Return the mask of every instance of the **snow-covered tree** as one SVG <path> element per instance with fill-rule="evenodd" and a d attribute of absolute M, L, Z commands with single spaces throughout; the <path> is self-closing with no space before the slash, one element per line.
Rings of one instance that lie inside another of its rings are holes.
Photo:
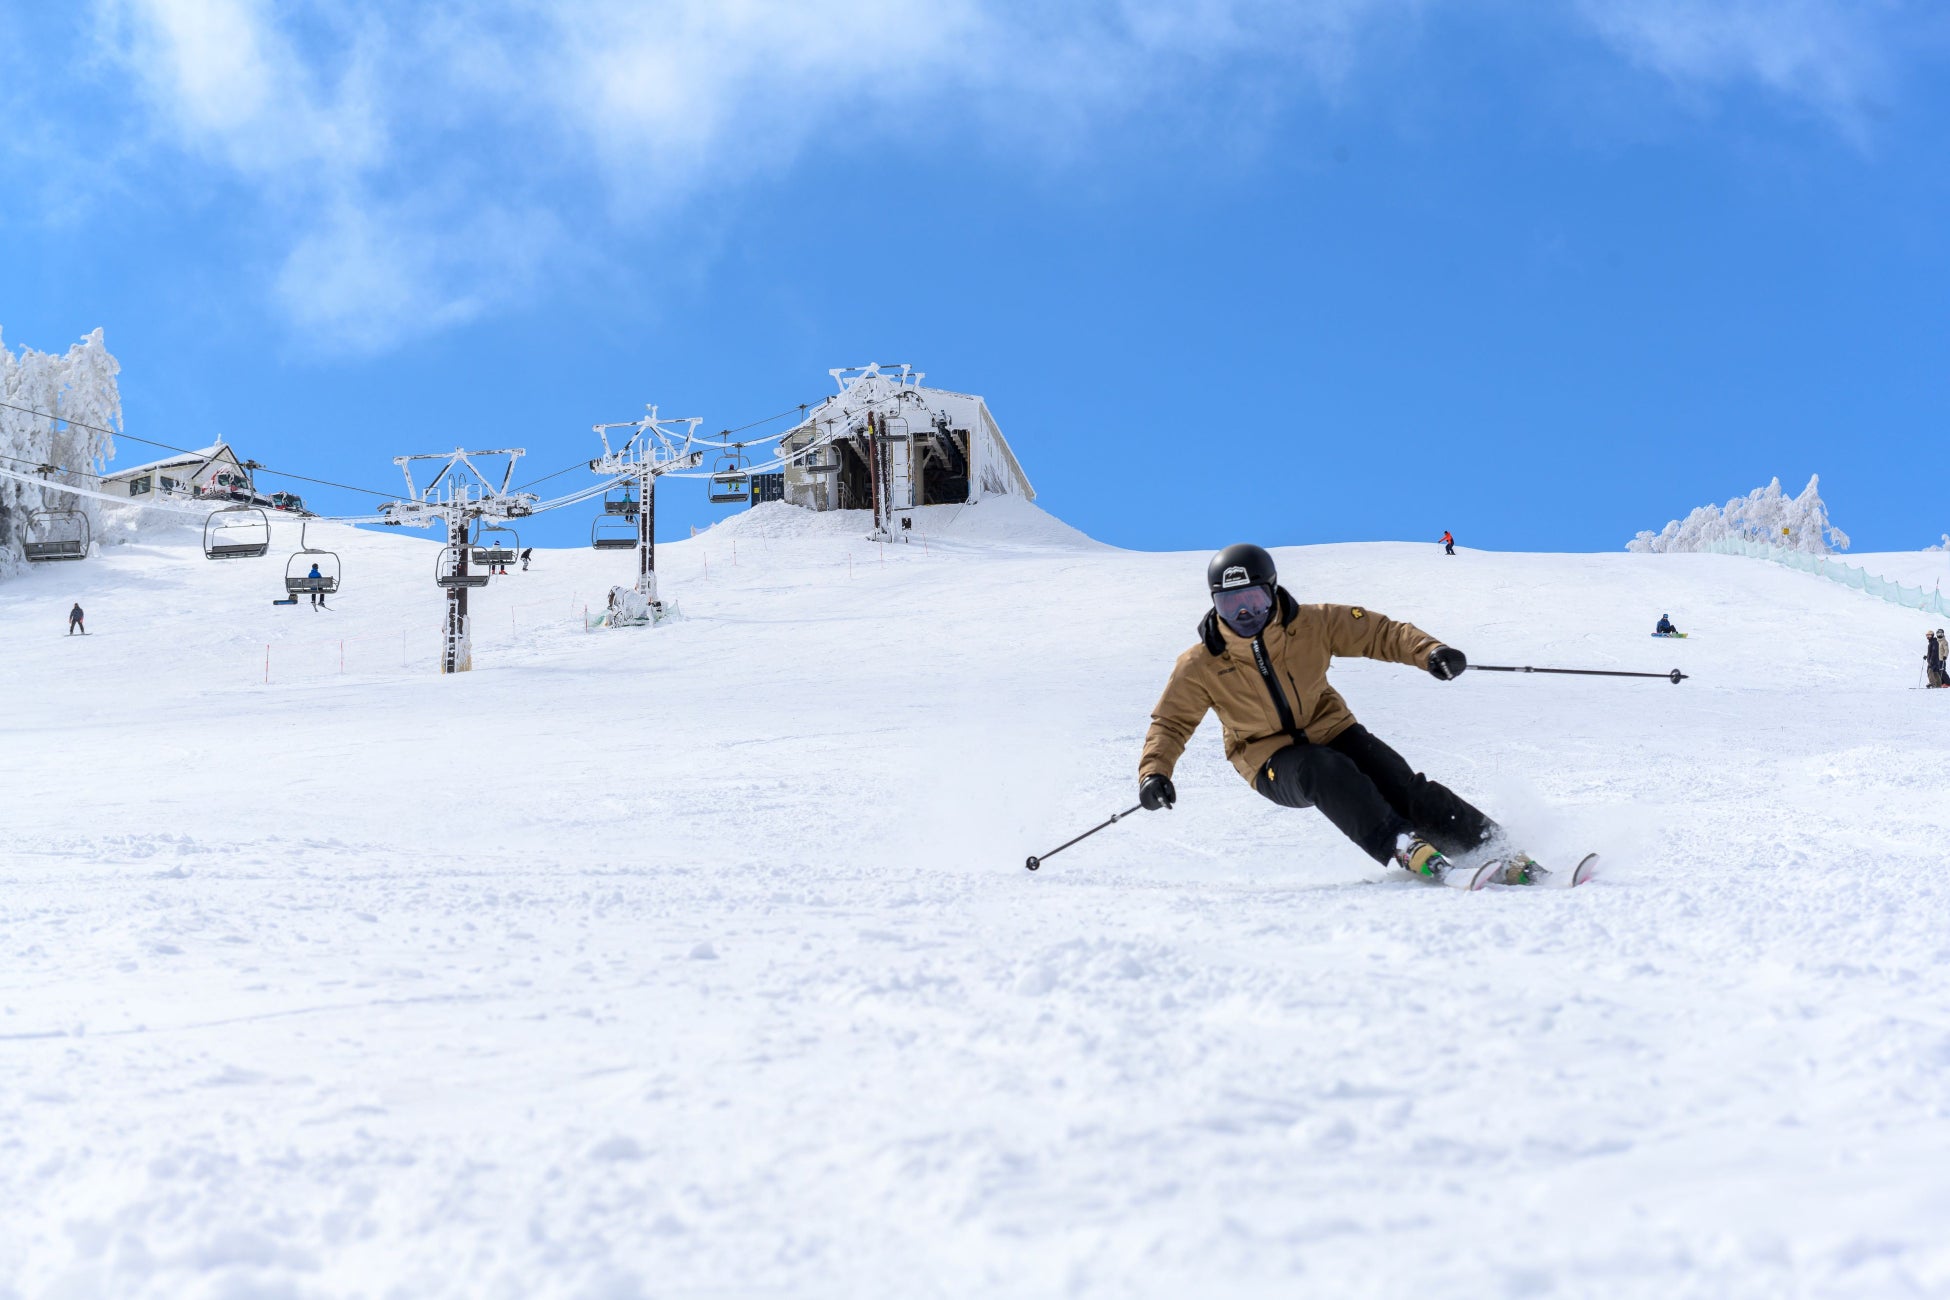
<path fill-rule="evenodd" d="M 115 447 L 109 430 L 119 427 L 121 412 L 118 383 L 119 363 L 106 349 L 102 330 L 96 329 L 63 354 L 42 353 L 24 346 L 16 357 L 0 336 L 0 442 L 0 490 L 0 570 L 19 563 L 31 513 L 40 509 L 80 509 L 94 518 L 94 500 L 60 491 L 60 483 L 92 488 Z M 23 483 L 15 474 L 32 476 L 36 481 Z M 43 476 L 43 466 L 54 467 Z"/>
<path fill-rule="evenodd" d="M 1695 508 L 1684 520 L 1672 520 L 1660 532 L 1642 531 L 1625 549 L 1640 553 L 1695 552 L 1714 542 L 1729 538 L 1764 543 L 1817 555 L 1848 549 L 1849 537 L 1833 525 L 1818 490 L 1819 477 L 1815 475 L 1797 497 L 1787 498 L 1777 477 L 1744 497 L 1735 497 L 1723 506 L 1706 505 Z"/>

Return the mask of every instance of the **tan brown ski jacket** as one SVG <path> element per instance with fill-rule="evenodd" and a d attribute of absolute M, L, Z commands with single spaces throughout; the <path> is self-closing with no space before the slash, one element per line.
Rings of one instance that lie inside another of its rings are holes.
<path fill-rule="evenodd" d="M 1202 643 L 1182 653 L 1154 710 L 1140 760 L 1140 779 L 1153 773 L 1169 777 L 1190 738 L 1210 709 L 1219 713 L 1226 756 L 1250 785 L 1273 753 L 1300 740 L 1326 744 L 1356 721 L 1326 677 L 1331 658 L 1357 656 L 1425 668 L 1430 654 L 1443 644 L 1415 627 L 1352 605 L 1299 605 L 1284 588 L 1278 588 L 1276 618 L 1252 642 L 1236 635 L 1209 610 L 1199 628 Z M 1255 651 L 1263 647 L 1265 672 Z"/>

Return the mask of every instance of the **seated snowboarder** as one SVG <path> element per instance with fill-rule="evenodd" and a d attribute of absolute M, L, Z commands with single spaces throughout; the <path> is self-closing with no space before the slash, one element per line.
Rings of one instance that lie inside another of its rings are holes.
<path fill-rule="evenodd" d="M 315 610 L 324 606 L 324 593 L 322 589 L 322 575 L 318 563 L 313 563 L 307 576 L 311 580 L 310 593 L 312 606 Z"/>
<path fill-rule="evenodd" d="M 1678 629 L 1672 623 L 1667 615 L 1662 614 L 1655 629 L 1655 635 L 1672 636 L 1678 635 Z"/>
<path fill-rule="evenodd" d="M 1356 606 L 1298 603 L 1279 583 L 1271 554 L 1254 544 L 1237 544 L 1220 551 L 1207 566 L 1212 605 L 1199 626 L 1200 643 L 1181 654 L 1154 712 L 1139 761 L 1140 801 L 1147 810 L 1173 807 L 1176 796 L 1171 774 L 1187 743 L 1208 710 L 1219 713 L 1226 756 L 1261 796 L 1291 808 L 1315 807 L 1375 861 L 1440 881 L 1449 869 L 1449 857 L 1480 849 L 1501 835 L 1496 823 L 1454 793 L 1417 772 L 1394 750 L 1360 725 L 1325 678 L 1332 656 L 1360 656 L 1424 668 L 1440 680 L 1451 681 L 1467 668 L 1466 656 L 1420 630 Z M 1506 884 L 1535 884 L 1550 874 L 1521 852 L 1502 857 L 1492 878 Z"/>

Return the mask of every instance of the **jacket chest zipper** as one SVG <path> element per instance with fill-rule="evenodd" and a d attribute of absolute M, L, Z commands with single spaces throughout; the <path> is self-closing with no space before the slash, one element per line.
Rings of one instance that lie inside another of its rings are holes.
<path fill-rule="evenodd" d="M 1273 703 L 1282 731 L 1297 741 L 1305 741 L 1305 736 L 1295 719 L 1284 691 L 1281 686 L 1278 673 L 1272 666 L 1262 638 L 1256 636 L 1251 644 L 1254 663 Z"/>

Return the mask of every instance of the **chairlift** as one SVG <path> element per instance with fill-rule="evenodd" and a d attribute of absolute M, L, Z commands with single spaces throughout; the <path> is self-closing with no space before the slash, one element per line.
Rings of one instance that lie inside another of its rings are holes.
<path fill-rule="evenodd" d="M 443 547 L 437 560 L 436 573 L 436 585 L 442 588 L 477 588 L 486 586 L 492 575 L 486 571 L 459 572 L 460 550 L 452 545 Z"/>
<path fill-rule="evenodd" d="M 24 541 L 24 556 L 30 562 L 40 562 L 85 559 L 92 540 L 91 525 L 85 513 L 79 510 L 41 510 L 30 511 L 28 518 L 29 539 Z"/>
<path fill-rule="evenodd" d="M 496 525 L 484 525 L 478 529 L 471 547 L 471 560 L 473 564 L 486 566 L 491 569 L 516 562 L 519 556 L 520 546 L 518 534 L 513 529 Z"/>
<path fill-rule="evenodd" d="M 637 489 L 631 485 L 623 485 L 605 492 L 603 500 L 603 507 L 605 515 L 622 516 L 634 520 L 640 512 L 640 503 Z"/>
<path fill-rule="evenodd" d="M 736 503 L 748 500 L 750 491 L 749 462 L 741 450 L 736 449 L 718 458 L 710 478 L 709 500 L 713 503 Z"/>
<path fill-rule="evenodd" d="M 239 504 L 218 508 L 205 521 L 203 537 L 206 559 L 262 558 L 270 548 L 270 522 L 263 510 L 251 505 Z"/>
<path fill-rule="evenodd" d="M 594 549 L 601 550 L 634 549 L 638 543 L 638 525 L 634 518 L 626 519 L 605 514 L 592 522 L 591 544 Z"/>
<path fill-rule="evenodd" d="M 308 521 L 301 529 L 301 547 L 288 559 L 285 577 L 285 588 L 290 596 L 313 593 L 332 594 L 338 592 L 341 575 L 341 565 L 337 554 L 323 548 L 313 548 L 308 545 L 305 534 L 308 527 Z M 309 569 L 315 567 L 320 571 L 318 577 L 311 576 Z"/>

